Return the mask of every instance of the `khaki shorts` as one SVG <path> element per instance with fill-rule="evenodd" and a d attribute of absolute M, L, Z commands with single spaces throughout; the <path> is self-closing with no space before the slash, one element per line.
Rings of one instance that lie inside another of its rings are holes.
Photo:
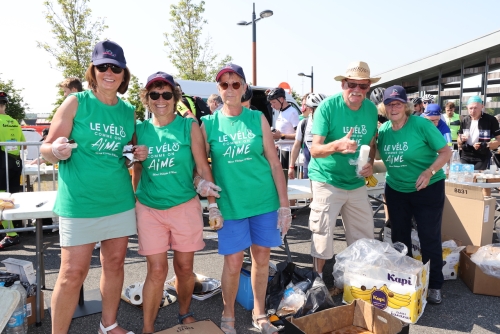
<path fill-rule="evenodd" d="M 341 214 L 345 230 L 346 241 L 348 246 L 357 240 L 363 238 L 374 239 L 374 230 L 373 213 L 371 205 L 368 199 L 367 191 L 365 186 L 352 190 L 345 190 L 337 188 L 329 184 L 315 181 L 311 181 L 313 196 L 313 200 L 310 206 L 309 228 L 312 232 L 311 241 L 311 254 L 313 257 L 327 260 L 332 258 L 334 254 L 333 241 L 333 234 L 339 212 Z"/>

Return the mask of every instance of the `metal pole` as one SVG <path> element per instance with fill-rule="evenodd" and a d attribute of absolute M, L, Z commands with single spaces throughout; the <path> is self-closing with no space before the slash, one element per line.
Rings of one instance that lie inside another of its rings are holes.
<path fill-rule="evenodd" d="M 486 104 L 487 94 L 488 79 L 489 67 L 489 52 L 487 52 L 486 55 L 485 65 L 484 78 L 483 86 L 484 92 L 483 105 L 485 105 Z"/>
<path fill-rule="evenodd" d="M 314 92 L 313 83 L 314 79 L 313 72 L 313 66 L 311 66 L 311 93 Z"/>
<path fill-rule="evenodd" d="M 256 63 L 256 22 L 255 7 L 255 3 L 253 3 L 252 25 L 253 31 L 252 49 L 253 63 L 253 81 L 252 83 L 255 87 L 257 84 Z"/>
<path fill-rule="evenodd" d="M 462 58 L 461 63 L 460 82 L 460 90 L 459 109 L 459 115 L 461 116 L 463 113 L 462 108 L 463 102 L 462 104 L 463 92 L 463 88 L 464 70 L 464 61 Z"/>

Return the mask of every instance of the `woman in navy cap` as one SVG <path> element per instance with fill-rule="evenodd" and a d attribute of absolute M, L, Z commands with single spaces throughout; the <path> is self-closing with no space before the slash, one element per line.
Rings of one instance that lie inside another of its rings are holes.
<path fill-rule="evenodd" d="M 143 333 L 155 333 L 154 324 L 163 294 L 164 284 L 168 271 L 168 250 L 174 250 L 173 265 L 176 277 L 175 283 L 179 304 L 178 322 L 187 324 L 195 321 L 194 314 L 189 311 L 191 299 L 195 284 L 193 272 L 194 252 L 204 249 L 202 208 L 193 183 L 193 169 L 202 177 L 195 178 L 194 183 L 200 193 L 205 196 L 209 195 L 209 219 L 216 222 L 216 227 L 222 225 L 222 217 L 220 211 L 214 207 L 217 192 L 207 193 L 212 188 L 218 188 L 213 185 L 212 173 L 207 161 L 203 137 L 196 119 L 181 116 L 176 114 L 177 106 L 181 98 L 181 90 L 177 88 L 171 75 L 163 72 L 156 72 L 149 77 L 145 88 L 141 90 L 141 100 L 145 107 L 152 112 L 153 117 L 137 124 L 136 130 L 137 144 L 147 146 L 150 153 L 146 160 L 134 165 L 133 183 L 137 198 L 136 207 L 139 248 L 138 253 L 147 257 L 147 275 L 143 289 Z"/>
<path fill-rule="evenodd" d="M 438 304 L 442 302 L 441 289 L 443 284 L 442 263 L 441 228 L 445 194 L 444 189 L 445 175 L 442 168 L 451 156 L 451 150 L 437 127 L 423 117 L 411 115 L 412 107 L 407 101 L 406 91 L 400 86 L 393 86 L 385 89 L 383 101 L 389 121 L 380 126 L 378 140 L 378 149 L 387 169 L 385 195 L 391 224 L 392 242 L 403 242 L 408 248 L 408 255 L 412 256 L 411 230 L 413 216 L 417 224 L 423 263 L 430 261 L 429 293 L 426 301 Z"/>
<path fill-rule="evenodd" d="M 135 111 L 133 106 L 117 97 L 117 93 L 124 94 L 128 88 L 130 76 L 122 48 L 112 41 L 103 41 L 95 46 L 91 62 L 84 77 L 91 89 L 68 96 L 53 117 L 50 131 L 41 149 L 44 158 L 53 163 L 59 162 L 58 192 L 54 210 L 59 216 L 60 227 L 61 265 L 51 302 L 52 333 L 67 333 L 78 301 L 80 289 L 88 272 L 95 243 L 101 240 L 101 253 L 102 273 L 100 285 L 102 298 L 102 314 L 99 333 L 127 333 L 116 322 L 117 314 L 124 277 L 124 261 L 128 243 L 128 236 L 136 234 L 135 199 L 127 167 L 128 161 L 123 155 L 124 147 L 131 141 L 135 128 Z M 147 157 L 147 148 L 138 146 L 134 148 L 133 158 L 142 161 Z"/>
<path fill-rule="evenodd" d="M 212 170 L 215 181 L 223 189 L 217 202 L 225 219 L 224 226 L 218 230 L 219 246 L 218 253 L 224 255 L 224 265 L 222 275 L 222 289 L 224 308 L 220 326 L 224 332 L 232 334 L 236 333 L 234 326 L 234 307 L 244 250 L 250 247 L 252 259 L 252 287 L 254 299 L 253 317 L 253 325 L 266 334 L 276 333 L 278 329 L 271 325 L 265 313 L 265 299 L 269 270 L 270 248 L 281 245 L 280 230 L 284 236 L 290 227 L 292 221 L 284 175 L 276 152 L 270 127 L 264 115 L 259 111 L 251 110 L 242 106 L 241 98 L 246 90 L 245 78 L 242 67 L 228 62 L 217 74 L 218 89 L 224 104 L 220 110 L 212 115 L 203 117 L 202 131 L 205 137 L 207 150 L 210 154 L 212 161 Z"/>

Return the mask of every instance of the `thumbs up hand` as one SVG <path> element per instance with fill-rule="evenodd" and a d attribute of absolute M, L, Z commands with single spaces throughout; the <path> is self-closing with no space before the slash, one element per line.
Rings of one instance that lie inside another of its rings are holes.
<path fill-rule="evenodd" d="M 342 138 L 337 141 L 338 145 L 337 146 L 337 150 L 343 154 L 355 153 L 355 152 L 357 148 L 357 143 L 356 141 L 351 139 L 352 134 L 355 128 L 351 128 L 348 134 Z"/>

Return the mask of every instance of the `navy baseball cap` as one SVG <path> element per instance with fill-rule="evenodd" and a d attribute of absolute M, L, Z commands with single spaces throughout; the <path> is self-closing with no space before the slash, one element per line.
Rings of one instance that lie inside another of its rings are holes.
<path fill-rule="evenodd" d="M 155 82 L 160 82 L 158 81 L 164 82 L 168 84 L 173 88 L 171 89 L 175 89 L 176 85 L 174 80 L 172 76 L 171 75 L 164 72 L 158 71 L 148 77 L 147 83 L 145 88 L 148 89 Z"/>
<path fill-rule="evenodd" d="M 223 67 L 221 68 L 216 77 L 216 82 L 219 82 L 220 77 L 225 73 L 234 73 L 241 77 L 243 80 L 244 81 L 246 82 L 245 76 L 242 68 L 238 65 L 232 63 L 228 63 Z"/>
<path fill-rule="evenodd" d="M 426 108 L 424 112 L 424 115 L 427 116 L 441 116 L 441 109 L 439 105 L 437 104 L 429 104 Z"/>
<path fill-rule="evenodd" d="M 407 103 L 407 97 L 405 89 L 401 86 L 396 85 L 390 87 L 385 90 L 384 94 L 384 98 L 383 102 L 385 106 L 393 101 L 399 101 L 405 103 Z"/>
<path fill-rule="evenodd" d="M 112 41 L 107 40 L 97 43 L 95 47 L 92 54 L 92 61 L 93 65 L 112 64 L 124 69 L 126 66 L 126 61 L 124 55 L 123 49 L 116 43 Z"/>
<path fill-rule="evenodd" d="M 7 94 L 3 91 L 0 91 L 0 101 L 6 101 L 8 104 L 9 100 Z"/>

